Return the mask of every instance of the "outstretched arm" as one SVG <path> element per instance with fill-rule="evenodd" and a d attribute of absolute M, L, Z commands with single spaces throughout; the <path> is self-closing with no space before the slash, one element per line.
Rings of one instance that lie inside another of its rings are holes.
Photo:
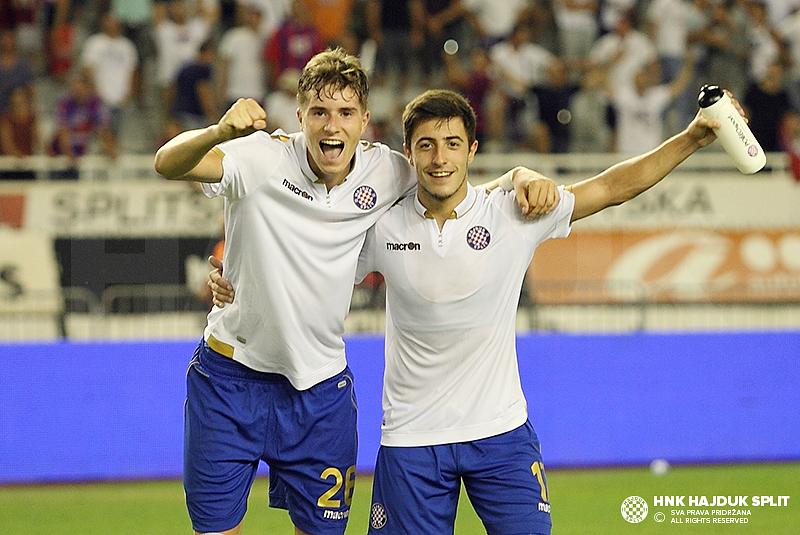
<path fill-rule="evenodd" d="M 655 185 L 693 153 L 717 139 L 713 129 L 720 126 L 718 121 L 706 117 L 699 111 L 686 129 L 667 140 L 658 147 L 644 154 L 628 159 L 613 166 L 594 177 L 573 184 L 570 188 L 575 195 L 575 207 L 573 212 L 572 221 L 578 220 L 611 206 L 621 204 L 633 198 Z M 734 104 L 743 116 L 744 112 L 738 102 L 732 98 Z"/>
<path fill-rule="evenodd" d="M 220 182 L 223 172 L 221 154 L 213 150 L 216 145 L 225 141 L 251 134 L 257 130 L 266 128 L 266 112 L 254 99 L 239 99 L 226 112 L 217 124 L 201 129 L 183 132 L 163 145 L 156 153 L 154 167 L 157 172 L 170 179 L 204 182 Z"/>

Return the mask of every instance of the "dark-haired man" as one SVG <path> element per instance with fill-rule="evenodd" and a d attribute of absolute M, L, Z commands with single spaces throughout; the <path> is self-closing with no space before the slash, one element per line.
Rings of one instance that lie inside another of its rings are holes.
<path fill-rule="evenodd" d="M 168 178 L 201 182 L 206 195 L 225 198 L 225 274 L 236 287 L 248 289 L 232 306 L 212 309 L 201 341 L 188 370 L 185 421 L 184 483 L 192 526 L 197 533 L 239 534 L 253 480 L 261 459 L 270 466 L 270 505 L 288 509 L 297 534 L 340 535 L 345 531 L 353 491 L 356 455 L 356 400 L 342 340 L 359 255 L 367 230 L 397 201 L 415 187 L 414 172 L 401 152 L 360 140 L 369 121 L 367 77 L 358 59 L 337 48 L 315 55 L 303 69 L 298 86 L 299 134 L 265 133 L 266 113 L 253 99 L 239 99 L 214 126 L 181 133 L 156 152 L 155 169 Z M 516 181 L 522 197 L 533 199 L 527 213 L 534 216 L 555 206 L 555 184 L 530 173 Z"/>
<path fill-rule="evenodd" d="M 712 129 L 720 124 L 698 113 L 686 129 L 651 151 L 615 165 L 596 176 L 561 189 L 559 203 L 553 211 L 531 221 L 520 215 L 513 194 L 498 189 L 488 193 L 467 183 L 468 167 L 477 149 L 474 112 L 464 98 L 450 90 L 427 91 L 407 105 L 403 116 L 405 153 L 416 172 L 418 192 L 401 200 L 381 217 L 367 235 L 358 270 L 359 278 L 374 270 L 382 272 L 387 284 L 387 321 L 381 446 L 376 464 L 370 524 L 370 534 L 452 533 L 461 483 L 489 533 L 507 535 L 551 533 L 549 494 L 538 439 L 528 418 L 527 405 L 520 383 L 515 345 L 515 318 L 522 282 L 537 245 L 548 239 L 568 236 L 573 222 L 613 205 L 623 203 L 658 183 L 683 160 L 716 138 Z M 211 285 L 218 300 L 234 302 L 228 286 L 213 272 Z"/>

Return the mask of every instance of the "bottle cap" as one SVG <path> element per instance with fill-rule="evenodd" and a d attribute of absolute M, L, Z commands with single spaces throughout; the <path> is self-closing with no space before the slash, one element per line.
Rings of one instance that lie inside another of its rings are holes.
<path fill-rule="evenodd" d="M 698 103 L 701 108 L 706 108 L 712 105 L 721 99 L 724 94 L 721 88 L 716 85 L 705 84 L 701 88 L 698 97 Z"/>

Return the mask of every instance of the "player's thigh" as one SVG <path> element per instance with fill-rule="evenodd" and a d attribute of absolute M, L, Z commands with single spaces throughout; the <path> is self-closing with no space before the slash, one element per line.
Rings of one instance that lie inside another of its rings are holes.
<path fill-rule="evenodd" d="M 265 438 L 266 427 L 243 423 L 263 421 L 268 403 L 266 398 L 262 404 L 244 403 L 248 398 L 263 391 L 259 386 L 228 373 L 229 369 L 235 370 L 238 364 L 210 350 L 204 343 L 196 351 L 187 373 L 187 394 L 184 425 L 184 484 L 189 515 L 195 530 L 201 532 L 220 532 L 235 528 L 242 520 L 246 511 L 248 495 L 255 477 Z"/>
<path fill-rule="evenodd" d="M 460 486 L 452 445 L 420 447 L 380 447 L 375 469 L 369 533 L 375 535 L 442 534 L 453 533 Z"/>
<path fill-rule="evenodd" d="M 519 428 L 497 436 L 461 445 L 460 455 L 464 484 L 473 507 L 483 522 L 489 535 L 549 534 L 551 530 L 550 505 L 545 471 L 538 439 L 531 425 L 529 421 Z"/>
<path fill-rule="evenodd" d="M 276 412 L 276 423 L 267 460 L 270 465 L 270 505 L 288 510 L 294 525 L 302 531 L 321 535 L 343 533 L 347 523 L 354 489 L 357 448 L 357 407 L 352 378 L 348 369 L 306 391 L 297 391 L 288 386 L 281 406 Z"/>

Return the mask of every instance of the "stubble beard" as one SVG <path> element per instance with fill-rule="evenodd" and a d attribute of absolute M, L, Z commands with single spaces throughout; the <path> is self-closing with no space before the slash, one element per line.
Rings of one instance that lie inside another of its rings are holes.
<path fill-rule="evenodd" d="M 420 183 L 420 187 L 425 191 L 427 195 L 436 201 L 442 203 L 449 200 L 458 193 L 466 181 L 467 179 L 466 174 L 462 181 L 452 192 L 448 193 L 437 193 L 433 192 L 429 189 Z"/>

